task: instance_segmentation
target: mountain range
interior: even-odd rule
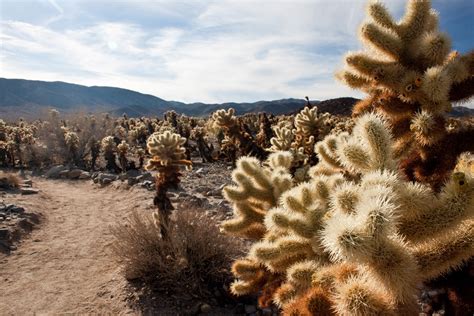
[[[261,101],[250,103],[238,103],[232,102],[217,104],[195,103],[186,103],[175,101],[168,101],[155,96],[126,89],[112,87],[86,86],[62,82],[51,82],[31,80],[0,78],[0,117],[15,118],[21,116],[27,118],[34,118],[51,108],[55,108],[62,112],[109,113],[116,115],[126,114],[131,117],[146,116],[159,116],[170,109],[191,116],[205,116],[219,109],[233,107],[238,115],[253,112],[266,112],[276,114],[286,114],[296,112],[307,104],[307,100],[293,98],[270,101]],[[317,104],[320,111],[341,115],[350,115],[353,104],[359,99],[351,98],[339,98],[322,101],[311,101],[312,104]],[[474,115],[474,109],[463,107],[457,107],[453,114],[457,116]]]

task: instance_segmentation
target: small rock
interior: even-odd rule
[[[212,308],[209,304],[203,303],[202,305],[201,303],[200,309],[201,313],[207,313],[211,312]]]
[[[11,204],[6,207],[5,211],[10,211],[8,212],[14,213],[21,214],[25,212],[25,209],[22,207],[16,206]]]
[[[51,168],[45,173],[45,177],[48,178],[59,178],[59,173],[67,169],[68,168],[62,165],[58,165]]]
[[[6,228],[0,228],[0,240],[9,240],[10,234],[9,230]]]
[[[31,187],[33,183],[31,179],[26,179],[28,180],[24,180],[23,183],[24,186],[28,186]]]
[[[264,316],[271,316],[273,312],[271,308],[263,308],[261,311],[261,315]]]
[[[129,177],[127,180],[128,185],[131,186],[132,186],[138,183],[139,182],[136,177]]]
[[[82,173],[83,171],[80,169],[74,169],[70,171],[69,171],[67,175],[68,178],[71,179],[78,179]]]
[[[138,181],[139,182],[148,181],[152,181],[154,180],[154,176],[149,172],[146,172],[136,177]]]
[[[196,174],[201,174],[205,171],[204,170],[203,168],[200,168],[196,170],[195,173]]]
[[[109,184],[113,181],[117,180],[118,178],[118,176],[113,174],[105,173],[100,173],[97,177],[99,183],[103,185],[105,185]]]
[[[39,193],[39,190],[38,189],[28,188],[21,188],[20,191],[22,195],[30,195]]]
[[[246,314],[250,314],[258,312],[257,311],[257,309],[255,305],[245,305],[244,309]]]
[[[91,178],[91,174],[90,173],[86,171],[82,171],[80,175],[79,174],[79,179],[84,180],[89,179]]]
[[[112,183],[112,179],[108,178],[105,178],[101,180],[99,178],[99,182],[103,185],[107,185],[111,183]]]
[[[135,178],[139,176],[140,176],[140,171],[136,169],[131,169],[126,172],[126,174],[128,178],[132,177]]]
[[[146,187],[152,185],[153,183],[152,181],[146,180],[147,181],[143,181],[141,184],[142,187]]]
[[[63,178],[67,178],[69,173],[69,170],[63,170],[59,172],[58,177]]]

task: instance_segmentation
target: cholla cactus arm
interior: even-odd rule
[[[443,233],[443,231],[448,231],[464,220],[474,217],[474,180],[467,174],[459,172],[453,174],[452,179],[447,183],[439,197],[432,200],[430,207],[425,208],[423,212],[418,212],[417,216],[411,216],[400,221],[399,228],[400,234],[406,238],[411,244]]]
[[[312,175],[319,175],[317,174],[329,175],[340,172],[340,171],[344,170],[344,167],[338,158],[337,150],[339,146],[346,141],[348,134],[346,133],[342,133],[336,136],[332,135],[326,136],[322,141],[318,142],[315,146],[315,151],[317,154],[319,159],[319,163],[315,166],[310,169],[309,173]]]
[[[344,143],[337,146],[339,160],[344,167],[355,172],[366,172],[372,170],[394,170],[396,167],[396,162],[393,157],[392,152],[392,142],[390,133],[386,128],[386,122],[380,116],[373,114],[369,114],[360,118],[354,129],[354,135],[356,136],[349,139]]]
[[[445,232],[437,238],[432,239],[424,242],[419,243],[411,249],[419,267],[419,271],[423,278],[429,280],[445,274],[462,266],[462,264],[469,261],[474,255],[474,221],[471,217],[459,223],[453,230]]]
[[[273,130],[275,134],[276,135],[269,140],[272,146],[268,149],[273,152],[278,151],[287,151],[291,149],[291,145],[293,141],[294,137],[293,133],[292,133],[291,129],[288,128],[284,126],[278,126],[278,125],[273,127]]]
[[[263,167],[258,159],[249,157],[243,157],[238,160],[237,167],[232,174],[234,182],[238,185],[225,187],[223,192],[226,199],[234,204],[234,209],[235,215],[233,220],[225,221],[222,225],[222,229],[232,233],[259,239],[265,231],[263,224],[263,219],[268,209],[277,205],[280,195],[292,186],[292,181],[288,170],[284,168],[292,161],[286,152],[272,154],[269,159],[269,163],[274,169]]]
[[[364,269],[375,279],[379,280],[386,288],[386,292],[392,294],[393,301],[403,302],[410,299],[415,292],[416,279],[414,278],[417,268],[414,259],[409,255],[403,242],[396,238],[389,237],[395,228],[396,218],[396,205],[390,197],[393,193],[390,187],[376,186],[371,189],[363,190],[364,195],[360,195],[353,211],[348,214],[346,210],[334,211],[337,215],[328,219],[323,235],[323,244],[335,259],[363,263]]]

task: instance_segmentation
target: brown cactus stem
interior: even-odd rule
[[[470,128],[463,130],[448,133],[439,141],[432,145],[423,146],[421,149],[413,151],[408,157],[401,162],[401,168],[409,180],[427,183],[437,192],[442,186],[455,166],[457,158],[462,152],[474,151],[474,128]]]
[[[153,201],[155,206],[157,207],[160,214],[160,222],[162,237],[165,239],[168,235],[168,229],[170,220],[170,216],[174,208],[167,194],[169,189],[177,189],[180,182],[180,178],[181,174],[180,171],[179,166],[173,165],[168,166],[164,166],[160,168],[155,178],[155,187],[156,191],[155,196]]]
[[[466,101],[471,98],[474,94],[474,75],[468,79],[462,82],[453,85],[450,90],[449,95],[449,100],[452,102],[461,102]]]

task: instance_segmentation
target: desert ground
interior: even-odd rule
[[[14,192],[1,192],[1,199],[6,204],[12,204],[23,207],[28,212],[33,212],[39,215],[40,221],[29,234],[25,234],[20,241],[14,244],[9,254],[0,254],[0,277],[2,281],[2,290],[0,294],[0,315],[98,314],[131,315],[147,313],[164,315],[189,314],[197,314],[201,305],[207,303],[188,297],[180,298],[183,302],[182,306],[171,304],[167,297],[149,297],[141,296],[139,291],[128,283],[125,278],[119,262],[113,259],[110,246],[114,241],[110,231],[110,226],[124,221],[133,211],[146,212],[153,209],[153,192],[138,185],[130,186],[124,181],[116,181],[106,186],[95,184],[90,180],[54,180],[35,176],[29,177],[39,193],[32,195],[24,195]],[[180,189],[170,193],[174,205],[178,206],[185,202],[188,207],[197,206],[200,210],[230,216],[230,207],[224,202],[219,190],[222,184],[230,181],[230,167],[224,164],[202,165],[197,164],[192,172],[185,172]],[[236,306],[214,306],[207,314],[237,314]],[[241,305],[242,314],[253,309],[251,305]]]

